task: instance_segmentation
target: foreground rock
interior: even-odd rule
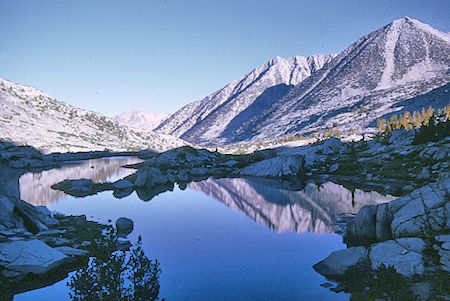
[[[359,263],[367,259],[368,251],[363,247],[352,247],[347,249],[341,250],[334,252],[325,259],[312,267],[321,274],[329,277],[333,277],[344,276],[350,267],[354,266]]]
[[[438,234],[443,234],[450,229],[450,204],[449,200],[450,178],[446,178],[439,181],[416,190],[408,195],[396,199],[387,204],[374,205],[363,207],[354,219],[347,226],[346,242],[351,245],[376,242],[407,237],[415,237],[422,236],[433,233]]]
[[[440,298],[449,292],[442,291],[442,287],[448,287],[448,281],[450,274],[450,178],[444,178],[433,184],[428,185],[414,191],[408,195],[384,204],[364,206],[354,219],[347,224],[347,232],[345,240],[351,246],[347,249],[334,252],[324,260],[313,266],[315,270],[328,278],[334,279],[344,284],[345,289],[350,290],[353,285],[351,281],[358,282],[362,274],[371,275],[368,281],[372,284],[391,277],[394,282],[398,279],[404,287],[411,287],[411,294],[417,295],[420,300]],[[362,287],[371,285],[360,283]]]
[[[45,214],[41,209],[38,210],[31,205],[15,197],[0,195],[0,229],[13,229],[22,228],[25,230],[34,234],[38,232],[48,230],[49,226],[55,225],[58,222],[50,216]]]
[[[17,275],[31,273],[38,275],[43,274],[67,262],[69,258],[58,250],[52,248],[40,240],[34,239],[25,240],[0,243],[0,260],[4,269],[2,272],[3,275],[12,275],[17,273]]]
[[[51,284],[66,277],[68,272],[73,270],[78,266],[87,262],[88,257],[91,253],[89,246],[90,242],[101,237],[104,226],[94,222],[87,221],[85,216],[53,216],[47,208],[42,206],[35,207],[23,201],[18,198],[18,189],[1,189],[0,194],[0,299],[8,298],[17,293]],[[7,166],[2,166],[1,174],[14,176],[9,185],[17,185],[20,172],[16,173]]]

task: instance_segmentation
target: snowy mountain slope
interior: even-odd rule
[[[131,110],[118,115],[111,118],[120,124],[130,127],[145,130],[152,130],[156,128],[163,120],[167,118],[171,114],[166,114],[149,112],[144,110]]]
[[[395,21],[361,38],[336,56],[320,56],[320,64],[310,65],[304,62],[319,57],[282,59],[278,58],[256,69],[240,80],[233,82],[202,100],[189,104],[174,114],[159,126],[156,130],[164,133],[170,133],[191,142],[214,145],[242,141],[276,139],[283,135],[311,133],[329,128],[339,128],[341,132],[363,132],[380,117],[418,105],[409,105],[408,100],[427,93],[443,86],[450,82],[450,34],[441,32],[416,20],[406,17]],[[440,98],[433,105],[449,102],[447,93],[440,93]],[[303,75],[291,81],[290,69]],[[292,63],[292,60],[302,60],[303,63]]]
[[[183,141],[173,137],[152,132],[132,129],[120,125],[101,114],[85,110],[79,109],[59,101],[44,93],[34,88],[16,84],[0,78],[0,140],[12,141],[33,146],[46,152],[51,151],[85,151],[111,149],[116,151],[127,150],[150,149],[161,151],[187,144]]]
[[[264,139],[278,137],[282,134],[312,132],[320,128],[339,127],[343,130],[350,128],[358,130],[366,127],[376,119],[393,111],[403,109],[396,106],[397,103],[429,92],[450,82],[450,35],[436,30],[416,20],[406,17],[395,21],[363,37],[342,52],[323,68],[289,91],[290,92],[261,114],[239,127],[233,140]]]
[[[432,107],[437,110],[446,106],[450,104],[450,83],[448,83],[427,93],[397,102],[392,106],[395,111],[385,114],[379,118],[388,119],[394,114],[402,114],[407,111],[410,112],[416,111],[420,111],[424,108]],[[376,121],[373,121],[369,126],[376,126]]]
[[[290,58],[277,57],[255,69],[240,79],[233,82],[203,99],[189,104],[182,108],[160,124],[156,129],[157,132],[169,134],[188,140],[200,142],[220,141],[222,136],[232,132],[244,121],[249,119],[265,110],[276,100],[284,95],[294,86],[321,68],[335,56],[333,55],[314,55],[316,56],[304,57],[298,56]]]

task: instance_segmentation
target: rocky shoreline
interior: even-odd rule
[[[320,143],[294,148],[281,148],[256,152],[250,155],[228,155],[185,147],[154,155],[142,163],[132,166],[137,169],[136,173],[114,183],[90,183],[85,180],[58,183],[54,188],[76,195],[90,194],[105,190],[113,190],[116,196],[128,195],[134,191],[144,200],[149,200],[158,193],[173,189],[175,182],[182,188],[190,182],[209,178],[252,177],[277,179],[294,186],[301,186],[305,179],[319,182],[330,181],[341,184],[353,191],[358,187],[399,197],[389,203],[363,207],[355,217],[347,216],[342,221],[336,216],[336,223],[346,224],[346,231],[342,231],[349,248],[332,254],[328,258],[314,266],[317,271],[328,278],[338,280],[358,277],[347,273],[364,265],[365,273],[372,276],[372,280],[379,279],[374,273],[381,268],[391,269],[390,274],[403,276],[411,284],[413,295],[433,296],[447,294],[433,288],[433,280],[424,280],[448,276],[450,257],[450,208],[449,195],[450,183],[449,176],[450,138],[414,145],[414,131],[395,130],[389,136],[366,141],[343,143],[339,140],[332,138]],[[333,291],[352,290],[351,285],[341,283]]]
[[[1,217],[0,228],[0,296],[5,298],[24,291],[49,285],[66,277],[68,272],[73,270],[77,267],[86,263],[91,254],[89,250],[92,241],[101,237],[105,226],[98,223],[87,221],[85,216],[52,216],[46,207],[34,207],[17,198],[0,196]]]
[[[175,182],[183,189],[189,182],[204,180],[210,177],[216,178],[247,177],[270,178],[290,182],[292,186],[302,186],[305,181],[321,182],[330,180],[343,185],[352,190],[359,188],[397,196],[401,196],[449,174],[449,151],[450,137],[437,142],[413,145],[414,131],[396,130],[387,138],[345,143],[336,138],[332,138],[319,143],[292,148],[284,147],[260,151],[251,154],[239,155],[227,154],[189,147],[183,147],[156,154],[149,154],[143,163],[136,164],[129,167],[137,169],[136,173],[113,183],[97,183],[84,179],[62,182],[53,187],[75,196],[83,196],[111,189],[117,197],[124,197],[136,191],[143,200],[149,200],[158,193],[173,189]]]
[[[19,176],[30,170],[43,170],[66,164],[73,164],[75,160],[80,160],[107,155],[102,152],[71,154],[65,154],[43,155],[31,147],[20,147],[7,143],[3,143],[0,153],[0,300],[12,300],[15,294],[50,285],[67,277],[68,273],[86,264],[90,256],[93,256],[93,244],[101,240],[104,231],[108,226],[92,221],[88,221],[84,215],[78,216],[66,216],[59,214],[53,214],[44,206],[34,206],[20,199],[19,186]],[[130,246],[127,240],[122,239],[116,248],[126,248]]]
[[[343,185],[353,192],[358,188],[376,191],[400,197],[390,203],[363,207],[355,217],[336,218],[336,222],[346,226],[345,239],[348,249],[335,252],[323,261],[315,265],[315,269],[325,277],[342,282],[334,291],[353,290],[344,280],[354,277],[348,274],[363,267],[370,276],[380,268],[391,268],[396,273],[407,279],[417,278],[415,292],[434,294],[431,284],[423,279],[430,275],[447,275],[449,271],[449,192],[449,137],[436,142],[414,144],[414,131],[396,130],[387,137],[364,141],[344,143],[334,138],[313,144],[294,148],[284,147],[256,152],[252,154],[227,154],[189,147],[182,147],[157,154],[145,151],[132,154],[146,161],[127,167],[137,169],[135,173],[114,182],[96,183],[89,179],[66,180],[51,186],[68,194],[82,197],[110,189],[117,198],[125,197],[135,191],[140,198],[147,201],[162,192],[173,189],[176,183],[183,190],[188,183],[213,178],[249,177],[279,181],[282,186],[303,187],[308,180],[320,183],[330,181]],[[131,153],[110,154],[103,152],[75,154],[57,154],[43,155],[29,147],[19,147],[3,142],[0,152],[4,176],[1,185],[9,189],[0,193],[0,203],[5,209],[0,211],[0,268],[2,287],[20,288],[19,283],[34,283],[29,280],[30,275],[57,274],[58,269],[64,270],[89,257],[89,244],[95,237],[80,235],[85,228],[99,236],[105,226],[86,221],[85,217],[52,216],[45,207],[34,207],[19,199],[17,178],[26,171],[47,169],[72,161],[116,155],[123,156]],[[32,260],[42,260],[40,264],[32,264],[36,269],[18,267],[8,249],[23,250],[23,261],[31,260],[27,250],[35,248],[49,255],[34,256]]]
[[[354,269],[364,267],[369,274],[380,269],[392,267],[392,273],[398,274],[404,277],[404,286],[410,286],[412,294],[423,301],[429,298],[448,297],[448,280],[450,276],[450,178],[446,178],[418,189],[407,195],[387,203],[366,206],[361,209],[353,220],[348,223],[344,240],[349,248],[334,252],[325,259],[314,266],[315,270],[326,277],[342,283],[341,289],[352,292],[352,286],[347,283],[349,279],[358,279]],[[447,286],[447,291],[437,290],[435,286],[444,281],[441,285]]]

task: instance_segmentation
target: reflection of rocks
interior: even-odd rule
[[[141,200],[145,201],[149,201],[154,197],[159,194],[163,192],[169,191],[173,191],[174,186],[173,182],[165,185],[159,185],[151,187],[140,188],[136,188],[136,193]]]
[[[204,181],[188,184],[189,188],[200,191],[223,202],[230,207],[240,210],[253,219],[279,232],[288,231],[299,232],[333,232],[333,219],[340,213],[356,213],[364,205],[389,201],[394,198],[390,196],[383,196],[375,192],[367,193],[356,189],[353,199],[351,192],[342,186],[329,182],[321,185],[309,184],[301,191],[292,191],[285,189],[281,189],[273,187],[267,180],[262,184],[250,179],[210,179]]]
[[[63,196],[63,192],[51,189],[50,186],[66,179],[81,179],[79,178],[91,179],[94,183],[104,182],[111,179],[111,177],[118,178],[122,178],[134,172],[134,170],[130,169],[120,168],[124,165],[140,162],[141,160],[134,158],[106,158],[102,159],[95,159],[81,162],[74,165],[69,165],[37,173],[27,173],[20,177],[20,194],[21,198],[34,205],[48,205]]]

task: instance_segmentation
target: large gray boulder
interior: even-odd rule
[[[127,196],[131,194],[134,190],[134,184],[129,181],[125,179],[121,179],[111,184],[114,191],[113,193],[114,197],[118,198],[122,198]]]
[[[78,179],[74,180],[65,180],[51,186],[52,188],[57,190],[64,191],[65,193],[73,196],[82,197],[95,194],[101,190],[100,185],[94,182],[90,179]]]
[[[376,241],[376,225],[377,205],[366,205],[361,209],[353,220],[347,224],[347,233],[355,239],[362,241],[360,242],[372,241]]]
[[[422,275],[425,269],[422,253],[425,248],[425,242],[420,238],[401,238],[396,241],[392,240],[377,243],[371,246],[369,257],[371,264],[371,269],[378,269],[382,263],[387,267],[393,265],[397,272],[407,277],[410,277],[416,274]]]
[[[154,156],[146,161],[146,165],[159,168],[164,170],[170,168],[183,169],[187,169],[204,166],[210,164],[215,161],[220,155],[217,153],[213,153],[203,149],[196,149],[189,147],[183,147],[179,148],[173,149]]]
[[[410,131],[399,129],[392,131],[392,132],[389,139],[389,144],[393,144],[394,146],[398,146],[403,147],[407,145],[409,145],[413,142],[415,134],[414,131]]]
[[[35,209],[35,207],[15,197],[11,196],[5,197],[7,196],[0,195],[0,224],[8,228],[25,228],[28,232],[36,233],[41,231],[48,230],[46,223],[53,224],[55,223],[55,220]]]
[[[267,177],[273,177],[294,176],[298,174],[301,170],[304,164],[304,160],[303,156],[295,155],[290,156],[281,156],[268,159],[257,162],[236,171],[234,174],[244,176]]]
[[[65,263],[69,258],[61,252],[50,247],[40,240],[19,240],[21,241],[16,241],[4,243],[0,243],[0,265],[4,267],[5,269],[23,274],[29,273],[38,274],[43,274]]]
[[[133,183],[130,182],[130,181],[123,179],[121,179],[117,181],[113,183],[112,182],[112,186],[114,190],[122,190],[133,189]]]
[[[116,223],[116,227],[117,233],[119,237],[125,237],[129,235],[132,231],[134,227],[134,224],[132,220],[128,218],[124,217],[121,217],[117,219]]]
[[[366,248],[359,246],[361,247],[353,247],[342,250],[336,251],[332,253],[326,258],[313,266],[314,270],[324,276],[332,278],[338,276],[343,276],[349,268],[361,262],[367,258],[368,253]]]
[[[134,186],[137,187],[151,187],[160,184],[166,184],[168,181],[168,176],[163,174],[159,168],[145,166],[141,168],[136,172],[136,178],[134,182]]]
[[[391,203],[398,202],[403,206],[396,206],[396,203],[389,206],[392,212],[391,230],[393,238],[409,237],[422,236],[429,231],[438,232],[444,231],[448,226],[450,218],[449,213],[449,208],[448,190],[450,187],[450,178],[442,180],[435,184],[431,184],[414,191],[410,195],[397,199]]]
[[[430,231],[434,233],[442,233],[450,228],[450,205],[448,192],[450,188],[450,178],[444,178],[436,183],[428,185],[414,191],[408,195],[396,199],[387,204],[374,205],[363,207],[352,221],[347,224],[347,228],[346,241],[351,242],[352,246],[358,243],[363,244],[408,237],[422,237],[428,234]]]

